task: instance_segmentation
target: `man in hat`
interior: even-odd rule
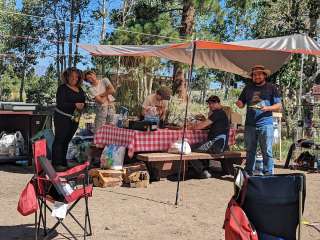
[[[167,112],[168,106],[168,101],[170,100],[171,92],[170,88],[166,87],[167,86],[163,86],[157,90],[156,93],[147,96],[143,104],[143,110],[142,115],[145,116],[149,115],[154,116],[158,116],[160,120],[164,121]]]
[[[197,152],[216,153],[221,153],[225,151],[228,147],[228,135],[230,126],[228,117],[223,109],[218,96],[210,96],[207,100],[208,107],[210,112],[208,119],[197,123],[188,125],[188,129],[205,129],[209,128],[208,138],[205,142],[193,147],[193,151]],[[210,168],[213,165],[211,161],[203,161],[198,160],[194,161],[191,161],[191,163],[196,172],[199,174],[201,178],[207,178],[211,177]],[[225,172],[228,168],[223,165],[222,168]]]
[[[260,147],[263,158],[263,174],[273,174],[273,168],[272,144],[273,140],[273,123],[272,112],[281,110],[281,100],[277,88],[272,84],[266,81],[271,72],[262,65],[257,65],[253,67],[251,72],[252,82],[245,86],[236,104],[239,108],[243,108],[246,104],[247,108],[245,127],[245,141],[247,152],[247,159],[245,169],[250,176],[254,172],[257,143],[259,142]]]

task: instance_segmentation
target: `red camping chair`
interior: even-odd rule
[[[91,223],[90,218],[88,204],[88,198],[92,196],[93,185],[89,184],[88,173],[88,169],[89,163],[87,162],[72,168],[64,172],[56,172],[49,161],[46,157],[46,140],[44,139],[35,141],[33,145],[34,158],[35,174],[37,198],[40,208],[39,218],[35,214],[35,227],[36,229],[35,238],[38,239],[41,224],[44,231],[45,238],[50,236],[60,224],[62,225],[74,239],[77,239],[63,221],[65,219],[57,218],[57,223],[51,228],[47,230],[47,208],[51,213],[52,211],[48,204],[56,201],[63,202],[70,205],[67,211],[66,218],[69,214],[84,232],[84,239],[88,236],[92,235]],[[84,227],[76,218],[71,211],[82,198],[85,200],[85,218]],[[82,181],[82,187],[75,188],[72,193],[65,190],[64,186],[71,181]]]

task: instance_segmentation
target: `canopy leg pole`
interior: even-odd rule
[[[182,161],[184,145],[185,135],[187,124],[187,122],[188,108],[191,95],[191,92],[189,92],[189,88],[191,81],[193,72],[194,64],[196,49],[196,41],[193,41],[192,44],[192,55],[191,64],[189,69],[187,87],[187,93],[189,93],[187,96],[186,108],[185,110],[184,123],[182,139],[182,144],[181,149],[179,166],[178,171],[178,177],[176,193],[175,205],[176,205],[177,207],[179,198],[180,182],[180,178],[182,166],[183,162]]]
[[[299,91],[298,106],[299,104],[298,113],[298,120],[301,120],[302,122],[302,100],[301,102],[302,96],[302,87],[303,77],[304,59],[304,54],[302,54],[301,59],[301,63],[300,78],[299,87]],[[301,126],[297,128],[297,137],[296,141],[303,138],[303,126]]]

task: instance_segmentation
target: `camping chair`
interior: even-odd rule
[[[73,219],[81,228],[84,232],[84,239],[88,236],[92,235],[91,223],[89,213],[88,202],[88,198],[92,196],[92,184],[88,184],[88,171],[89,162],[79,165],[64,172],[56,172],[49,161],[46,157],[46,139],[41,139],[33,143],[34,159],[36,187],[37,196],[40,209],[39,218],[36,213],[35,226],[36,230],[35,237],[38,240],[38,236],[41,224],[42,224],[45,236],[48,237],[61,224],[75,240],[77,238],[64,223],[62,218],[57,218],[57,222],[51,229],[47,229],[47,220],[46,216],[47,208],[51,213],[52,210],[47,203],[58,201],[71,205],[67,208],[66,217],[70,215]],[[82,198],[85,200],[85,219],[84,226],[78,221],[71,211]],[[70,181],[74,181],[74,180],[82,182],[82,187],[74,189],[73,192],[67,191],[65,186]]]
[[[33,143],[38,140],[43,139],[47,140],[46,141],[46,151],[47,155],[46,155],[49,160],[51,160],[52,156],[52,148],[54,140],[54,133],[52,129],[45,128],[38,132],[31,138],[31,142]]]
[[[236,175],[236,179],[244,178],[241,190],[238,193],[238,201],[242,202],[242,208],[253,225],[257,229],[258,233],[262,233],[283,238],[286,240],[297,240],[296,233],[297,227],[299,224],[298,233],[298,239],[301,240],[301,219],[304,208],[305,196],[306,191],[305,182],[305,175],[300,173],[257,176],[248,177],[243,175],[243,170],[238,170],[238,174]]]

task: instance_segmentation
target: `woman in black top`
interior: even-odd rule
[[[69,142],[70,142],[78,127],[78,122],[71,118],[75,111],[81,112],[84,108],[85,104],[85,94],[81,87],[82,79],[82,75],[81,71],[73,67],[74,68],[69,68],[63,72],[62,76],[63,84],[58,87],[56,97],[56,104],[57,102],[56,110],[54,115],[55,137],[53,145],[52,158],[52,163],[56,170],[57,171],[63,171],[67,170],[67,165],[66,156]]]

